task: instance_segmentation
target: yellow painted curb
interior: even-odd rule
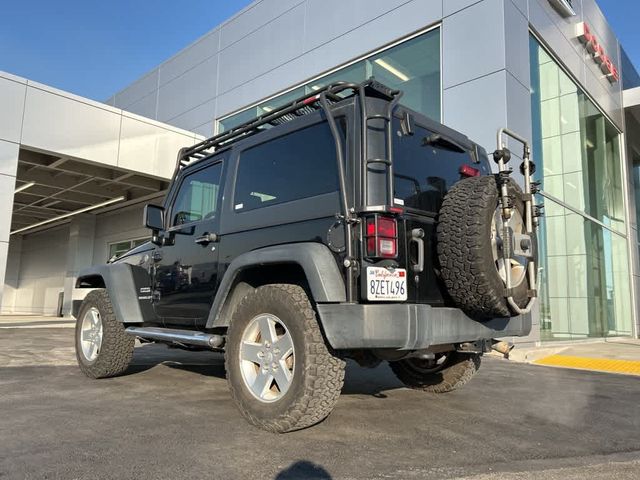
[[[636,375],[640,375],[640,361],[636,361],[612,359],[581,357],[562,355],[551,355],[535,361],[533,363],[539,365],[552,366],[579,369],[618,373]]]

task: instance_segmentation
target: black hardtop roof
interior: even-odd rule
[[[263,131],[269,126],[277,126],[322,109],[320,100],[323,95],[331,105],[359,95],[391,101],[399,92],[371,79],[361,83],[336,82],[297,99],[269,112],[241,124],[227,131],[208,138],[190,147],[185,147],[179,151],[176,167],[176,172],[187,166],[209,157],[223,147],[227,147],[240,140]]]

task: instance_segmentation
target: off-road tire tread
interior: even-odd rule
[[[330,414],[339,398],[344,381],[346,362],[337,356],[325,342],[314,310],[304,289],[296,284],[269,284],[259,288],[245,296],[235,311],[234,316],[242,315],[242,311],[254,302],[263,302],[267,306],[275,301],[291,301],[299,313],[299,319],[302,323],[305,341],[306,374],[303,394],[292,403],[285,413],[270,419],[260,418],[254,415],[244,402],[243,398],[239,395],[242,379],[235,381],[227,374],[228,385],[233,398],[241,413],[250,423],[265,430],[277,433],[283,433],[298,430],[317,424]],[[229,365],[231,360],[226,348],[225,353],[225,365]]]
[[[403,382],[408,388],[433,393],[446,393],[460,388],[470,381],[479,369],[481,364],[481,355],[469,353],[453,353],[448,365],[438,372],[430,373],[425,373],[417,372],[409,367],[406,360],[402,360],[389,363],[391,369],[399,380]]]
[[[471,316],[479,319],[512,316],[506,298],[506,291],[495,267],[488,267],[486,244],[491,240],[487,236],[488,224],[487,211],[495,212],[498,188],[494,176],[480,176],[461,180],[454,185],[445,196],[439,215],[437,230],[437,252],[441,275],[448,294],[457,306]],[[509,190],[516,198],[520,191],[514,181],[510,180]]]
[[[135,338],[125,333],[125,325],[116,319],[110,299],[106,289],[96,289],[87,294],[80,309],[76,325],[76,357],[81,371],[89,377],[97,379],[117,376],[125,372],[130,364],[133,354],[135,342]],[[84,310],[92,306],[97,307],[100,312],[103,330],[103,335],[101,348],[97,358],[93,364],[84,363],[78,342]]]

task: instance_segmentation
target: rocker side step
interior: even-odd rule
[[[219,335],[195,331],[163,328],[155,327],[129,327],[124,330],[127,334],[150,340],[169,342],[213,348],[218,348],[223,344],[224,340],[223,336]]]

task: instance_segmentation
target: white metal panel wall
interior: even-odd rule
[[[96,217],[94,245],[93,246],[93,264],[99,264],[104,263],[108,260],[109,254],[108,245],[114,243],[127,240],[150,237],[150,231],[142,226],[143,211],[144,205],[138,205],[100,215]]]
[[[69,236],[68,225],[57,228],[24,236],[21,243],[21,250],[14,252],[20,256],[19,269],[19,276],[14,284],[8,288],[6,304],[3,310],[9,310],[13,313],[52,315],[57,313],[58,299],[59,294],[63,292],[67,261],[67,248]]]

